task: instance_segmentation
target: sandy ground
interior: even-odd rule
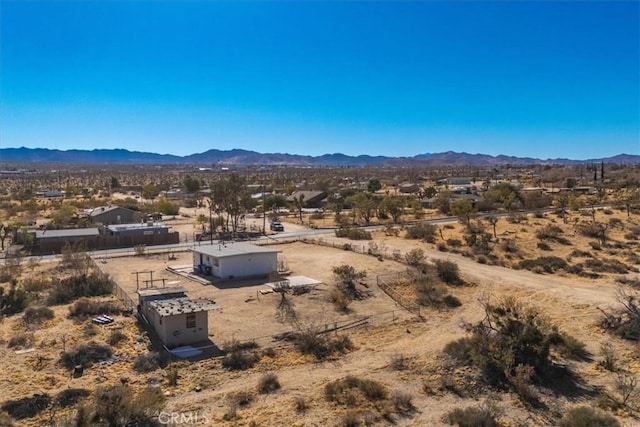
[[[276,357],[265,356],[249,371],[229,372],[221,368],[219,358],[192,362],[178,362],[180,378],[176,387],[165,385],[162,371],[139,375],[132,372],[131,358],[145,349],[136,343],[137,330],[131,318],[118,316],[114,325],[102,327],[94,337],[84,336],[84,324],[66,318],[66,306],[56,307],[56,318],[35,329],[36,346],[34,352],[18,354],[5,346],[9,337],[26,329],[18,316],[5,319],[0,325],[0,369],[0,392],[4,400],[27,396],[37,392],[55,393],[67,387],[95,388],[99,384],[117,383],[122,375],[130,378],[133,387],[144,387],[151,381],[159,381],[168,396],[167,410],[183,413],[194,411],[206,416],[201,425],[318,426],[340,425],[347,408],[324,400],[323,389],[328,382],[350,375],[381,381],[390,391],[399,390],[411,394],[416,410],[405,416],[393,415],[394,423],[399,426],[442,425],[442,415],[456,407],[477,406],[485,396],[461,398],[451,393],[439,392],[434,395],[423,393],[423,383],[438,381],[444,373],[439,369],[440,352],[447,343],[464,335],[461,322],[479,320],[483,314],[478,299],[510,295],[539,308],[564,331],[585,342],[595,362],[570,362],[570,366],[589,384],[612,389],[613,375],[598,366],[601,344],[612,342],[623,365],[632,372],[640,373],[640,355],[637,345],[612,338],[595,325],[601,317],[600,309],[616,306],[616,275],[604,274],[600,279],[588,279],[566,274],[545,275],[478,263],[458,254],[437,251],[436,245],[374,233],[375,242],[389,254],[398,251],[403,254],[414,248],[421,248],[429,259],[449,259],[456,262],[470,286],[450,290],[464,305],[452,311],[423,310],[424,321],[405,311],[375,285],[376,275],[406,270],[403,264],[343,250],[301,242],[277,245],[293,275],[305,275],[324,282],[309,294],[290,297],[300,317],[305,323],[318,325],[370,315],[368,326],[347,331],[355,346],[354,350],[341,357],[321,363],[271,339],[272,334],[292,329],[275,318],[279,295],[262,295],[256,292],[266,287],[259,283],[244,287],[206,286],[166,271],[166,266],[191,264],[191,253],[176,253],[177,259],[169,260],[166,255],[126,258],[111,258],[99,265],[134,297],[136,287],[134,271],[154,271],[153,279],[165,279],[168,286],[183,285],[191,296],[213,298],[223,309],[209,314],[211,341],[219,345],[232,338],[257,341],[261,348],[275,347]],[[122,328],[129,338],[115,350],[124,360],[112,364],[88,369],[82,378],[72,379],[55,362],[62,348],[62,335],[67,337],[66,348],[90,340],[105,342],[112,328]],[[371,298],[352,303],[349,315],[337,312],[327,298],[334,283],[330,268],[344,263],[366,270]],[[510,394],[500,393],[492,397],[504,411],[502,418],[506,425],[549,425],[540,414],[531,415]],[[518,244],[529,257],[539,253],[535,248],[534,225],[513,225],[501,220],[497,233],[516,230]],[[224,421],[230,395],[244,390],[254,396],[251,405],[239,408],[235,421]],[[266,396],[256,392],[257,383],[265,372],[275,372],[283,388]],[[555,395],[549,409],[560,414],[569,406],[580,404],[594,405],[586,396],[569,399]],[[569,248],[553,244],[553,254],[563,257],[574,248],[589,250],[588,241],[577,236],[568,236],[575,242]],[[407,370],[397,371],[390,367],[391,357],[399,354],[408,357]],[[296,411],[293,400],[302,397],[310,407],[304,412]],[[331,241],[340,247],[345,243],[361,243],[323,235],[323,242]],[[640,425],[636,419],[627,417],[619,419],[624,426]],[[459,229],[446,228],[444,238],[459,236]],[[41,425],[42,417],[19,425]],[[42,266],[32,274],[47,274],[48,266]],[[615,230],[611,238],[621,240],[620,234]],[[141,285],[151,276],[141,274]],[[388,425],[389,421],[379,420],[376,425]],[[203,387],[201,392],[193,391],[196,385]],[[180,226],[194,227],[186,222]]]

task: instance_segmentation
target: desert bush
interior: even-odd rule
[[[166,399],[160,388],[146,388],[135,394],[133,388],[122,385],[116,385],[107,387],[96,389],[95,406],[92,416],[94,422],[98,425],[121,426],[133,425],[148,426],[156,425],[157,421],[157,414],[163,407]]]
[[[329,299],[334,305],[337,310],[344,313],[349,313],[349,305],[354,301],[351,297],[338,289],[332,289],[329,294]]]
[[[39,277],[34,278],[29,278],[24,280],[21,285],[24,290],[29,293],[36,293],[41,292],[49,288],[51,281],[45,278]]]
[[[504,252],[513,254],[517,254],[519,251],[519,249],[516,243],[515,239],[504,239],[500,245],[500,247]]]
[[[79,346],[74,350],[62,354],[59,363],[67,369],[71,369],[77,365],[81,365],[87,367],[96,362],[110,358],[113,353],[110,346],[93,343]]]
[[[444,242],[440,242],[438,243],[437,244],[437,249],[442,252],[447,252],[447,246]]]
[[[585,266],[597,272],[603,272],[619,274],[625,274],[629,272],[632,268],[624,263],[618,260],[614,259],[601,259],[591,258],[584,261]]]
[[[617,293],[617,297],[620,307],[612,313],[603,312],[604,316],[600,324],[603,328],[623,338],[636,341],[640,339],[640,301],[637,293],[629,293],[623,289],[619,289]]]
[[[306,400],[303,396],[298,395],[294,397],[294,406],[297,412],[302,412],[306,411],[309,407],[309,406]]]
[[[26,348],[32,346],[34,342],[34,338],[33,334],[24,333],[20,333],[11,337],[8,342],[8,348]]]
[[[536,237],[541,240],[549,240],[566,245],[571,243],[567,239],[561,236],[563,232],[562,228],[556,225],[551,224],[547,224],[536,231]]]
[[[335,230],[336,237],[347,238],[351,240],[372,240],[372,234],[368,231],[364,229],[351,227],[347,227],[345,228],[340,228]]]
[[[18,286],[15,280],[13,280],[7,292],[4,288],[0,286],[0,317],[16,314],[21,312],[29,305],[29,297],[25,290]]]
[[[126,336],[121,330],[117,329],[115,329],[111,331],[109,339],[109,343],[111,346],[115,346],[124,341],[128,338]]]
[[[88,397],[90,393],[88,390],[79,388],[74,388],[70,389],[65,389],[58,393],[55,397],[54,401],[56,405],[62,408],[66,408],[74,405],[84,398]]]
[[[561,334],[560,339],[556,344],[557,349],[564,357],[579,360],[585,360],[589,358],[590,354],[586,348],[586,344],[578,339],[570,335]]]
[[[511,386],[525,401],[532,396],[529,385],[533,382],[545,383],[552,379],[554,370],[551,358],[551,349],[561,350],[565,343],[576,341],[560,333],[557,327],[551,324],[548,319],[539,313],[536,309],[522,305],[513,298],[506,298],[496,304],[484,301],[485,319],[475,324],[467,324],[466,328],[470,335],[447,344],[444,349],[445,354],[462,364],[469,364],[478,368],[488,383],[503,386]]]
[[[600,411],[587,406],[578,406],[567,411],[560,421],[560,427],[619,427],[620,425],[618,421],[612,416]]]
[[[261,356],[258,353],[241,349],[234,349],[226,353],[222,360],[222,365],[225,369],[232,370],[245,370],[250,368],[258,362]]]
[[[362,297],[362,293],[356,289],[356,282],[365,278],[366,278],[367,274],[365,270],[358,271],[352,266],[345,264],[333,267],[332,271],[339,290],[353,299],[358,299]]]
[[[391,356],[390,361],[390,367],[394,370],[398,370],[398,371],[407,369],[408,365],[408,359],[401,353],[396,353]]]
[[[459,427],[498,427],[499,425],[495,414],[491,411],[485,408],[479,407],[469,407],[465,408],[457,408],[450,411],[443,417],[443,421],[451,425],[455,425]]]
[[[437,228],[435,225],[428,223],[420,223],[406,228],[406,233],[405,237],[408,239],[417,240],[422,240],[428,243],[434,243],[436,235]]]
[[[349,337],[345,335],[341,335],[333,338],[318,332],[314,327],[308,327],[301,330],[294,334],[294,344],[297,350],[304,354],[312,354],[319,360],[325,359],[335,353],[341,353],[351,349],[353,345]]]
[[[120,305],[113,302],[105,301],[94,301],[88,298],[81,298],[72,305],[69,309],[69,317],[85,317],[106,314],[116,314],[121,312],[122,308]]]
[[[325,385],[324,394],[325,392],[325,399],[329,401],[341,403],[347,394],[346,392],[350,390],[359,390],[362,395],[369,400],[373,401],[387,399],[388,393],[384,385],[376,381],[367,379],[363,379],[349,375],[345,378],[336,380]]]
[[[554,256],[549,256],[547,257],[541,257],[534,259],[530,259],[522,260],[517,264],[522,268],[530,270],[534,270],[537,266],[539,268],[544,272],[549,273],[553,273],[558,270],[562,269],[566,269],[568,265],[566,261],[561,258]]]
[[[263,375],[260,379],[258,385],[258,391],[263,394],[267,394],[277,390],[281,388],[277,375],[272,372],[270,372]]]
[[[599,251],[602,249],[602,245],[598,242],[590,241],[592,242],[589,242],[590,247],[594,250]]]
[[[148,352],[138,355],[134,360],[133,367],[135,371],[140,373],[149,372],[153,371],[159,368],[159,353]]]
[[[544,242],[538,242],[537,245],[538,248],[545,251],[552,251],[552,249],[549,244],[548,244]]]
[[[52,398],[47,394],[35,394],[31,397],[27,397],[15,400],[10,400],[2,404],[1,409],[10,415],[13,419],[20,420],[33,417],[48,408],[52,402]]]
[[[451,285],[460,285],[465,283],[460,276],[458,265],[455,262],[447,260],[435,260],[436,271],[439,278],[444,282]]]
[[[620,396],[620,404],[623,406],[627,406],[629,402],[635,400],[640,394],[638,387],[640,379],[632,373],[627,372],[623,370],[616,371],[615,388]]]
[[[23,315],[23,320],[28,324],[32,324],[44,322],[44,321],[53,319],[55,315],[53,310],[48,307],[38,306],[29,306],[25,311]]]
[[[640,279],[636,279],[631,277],[625,276],[624,277],[620,277],[616,278],[616,282],[617,282],[621,284],[630,286],[634,288],[640,289]]]
[[[174,387],[178,385],[179,373],[178,368],[174,366],[174,367],[169,368],[167,371],[167,379],[168,385]]]
[[[357,427],[361,425],[361,418],[357,411],[352,410],[348,410],[343,416],[341,425],[345,427]]]
[[[60,280],[54,280],[47,299],[47,305],[53,305],[66,304],[79,298],[84,297],[108,295],[113,292],[113,281],[107,276],[94,273],[87,275],[79,275]]]
[[[612,372],[617,371],[617,366],[618,358],[612,344],[609,342],[602,344],[600,351],[603,358],[599,363],[603,368]]]
[[[415,408],[412,401],[414,397],[410,394],[402,391],[396,390],[392,392],[390,399],[395,408],[398,412],[403,413],[411,412]]]
[[[405,262],[410,266],[417,266],[425,262],[426,257],[424,251],[418,248],[416,248],[411,250],[405,254]]]
[[[135,256],[144,256],[146,251],[146,245],[144,244],[138,244],[134,246],[134,252]]]
[[[450,238],[446,240],[446,244],[454,248],[460,248],[462,245],[462,241],[458,239]]]
[[[587,251],[583,251],[578,249],[574,249],[570,254],[571,257],[582,257],[589,258],[594,256],[589,252]]]
[[[94,324],[90,322],[89,322],[85,324],[84,328],[84,332],[85,336],[90,337],[97,335],[99,331],[98,327]]]

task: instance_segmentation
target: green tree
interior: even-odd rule
[[[460,220],[464,222],[468,225],[472,216],[475,211],[475,209],[469,199],[464,198],[453,201],[450,206],[451,214],[457,216]]]
[[[306,204],[304,194],[301,193],[299,196],[294,196],[293,200],[293,204],[295,208],[298,212],[299,218],[302,223],[303,220],[302,215],[302,211]]]
[[[121,187],[121,184],[120,184],[118,179],[117,178],[112,176],[110,182],[110,188],[112,189],[116,189]]]
[[[367,188],[369,192],[374,193],[381,189],[382,188],[382,184],[381,183],[378,179],[374,178],[373,178],[368,181],[368,183]]]
[[[234,233],[238,231],[240,219],[245,213],[253,208],[255,204],[247,187],[245,179],[240,176],[236,173],[233,173],[224,179],[212,184],[212,208],[217,214],[221,215],[226,214],[225,222],[227,230],[231,230]]]
[[[63,203],[60,208],[55,211],[52,216],[52,219],[55,224],[59,226],[65,226],[69,224],[76,215],[75,209],[71,204]]]
[[[394,196],[388,195],[383,198],[381,203],[381,207],[387,214],[391,216],[394,223],[399,223],[404,210],[405,203],[405,199],[400,196]]]
[[[166,198],[161,198],[155,202],[155,210],[163,214],[176,216],[179,212],[179,206],[174,202]]]
[[[189,175],[186,175],[184,179],[184,186],[187,192],[190,193],[195,193],[199,191],[200,187],[200,181],[196,178]]]
[[[159,191],[155,184],[151,183],[148,183],[143,186],[142,193],[142,197],[146,199],[153,199],[157,197],[159,195]]]
[[[266,195],[264,202],[265,210],[272,210],[275,214],[280,208],[284,208],[287,206],[287,202],[286,198],[282,195],[276,194]]]
[[[449,215],[451,211],[451,204],[452,192],[448,190],[439,191],[434,201],[434,205],[442,214]]]
[[[358,193],[350,198],[350,201],[353,207],[354,214],[364,220],[366,224],[369,224],[375,212],[377,205],[376,201],[371,195],[363,193]]]

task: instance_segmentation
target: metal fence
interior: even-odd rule
[[[129,310],[135,310],[136,304],[126,291],[119,286],[112,278],[113,288],[113,293]],[[109,276],[103,272],[93,258],[89,257],[88,261],[91,266],[96,273],[98,275],[102,278],[106,278]]]
[[[408,311],[422,318],[421,310],[421,306],[414,301],[400,294],[393,289],[393,284],[399,281],[406,280],[409,278],[407,273],[391,273],[389,274],[376,276],[376,282],[379,288],[382,290],[399,305],[406,309]]]

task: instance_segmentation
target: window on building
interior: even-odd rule
[[[188,313],[186,316],[186,328],[188,329],[197,327],[196,326],[196,314],[194,313]]]

